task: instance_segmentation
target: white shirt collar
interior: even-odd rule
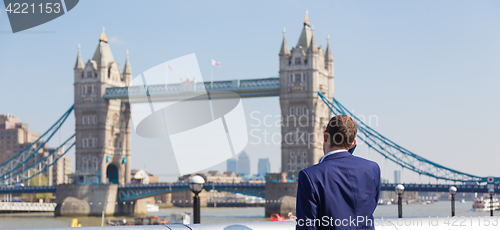
[[[332,155],[336,153],[347,151],[346,149],[340,149],[338,150],[337,150],[329,152],[326,154],[324,156],[320,161],[320,163],[327,157],[330,155]]]

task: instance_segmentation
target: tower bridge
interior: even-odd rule
[[[132,71],[128,54],[121,74],[107,41],[107,37],[103,30],[93,57],[84,64],[79,50],[74,70],[75,101],[74,108],[76,120],[76,166],[75,181],[82,184],[101,183],[112,183],[123,185],[130,182],[130,126],[131,110],[130,103],[141,103],[165,101],[177,101],[193,97],[205,91],[213,99],[221,99],[237,95],[243,98],[279,96],[282,117],[303,116],[309,125],[303,128],[286,118],[282,130],[283,136],[290,136],[291,140],[282,139],[282,170],[291,176],[319,161],[323,155],[322,146],[318,144],[299,143],[294,137],[293,132],[321,134],[332,113],[322,101],[317,91],[329,98],[333,97],[333,61],[329,41],[326,46],[326,50],[317,45],[306,15],[302,31],[296,46],[289,50],[284,30],[282,45],[279,53],[280,65],[279,78],[247,79],[196,83],[190,88],[183,84],[194,84],[189,80],[176,84],[130,86],[132,82]],[[227,94],[228,90],[237,94]]]
[[[118,201],[135,201],[139,199],[150,197],[156,195],[175,192],[189,189],[189,183],[159,183],[157,184],[131,184],[118,186]],[[208,191],[212,190],[217,191],[232,192],[241,194],[269,199],[265,196],[265,190],[266,184],[262,183],[206,183],[203,188]],[[39,193],[57,193],[57,186],[27,186],[25,187],[0,187],[0,194],[16,194]],[[403,183],[406,192],[414,191],[435,192],[448,192],[451,185],[449,184],[425,184]],[[489,188],[500,190],[500,184],[494,184],[493,186],[483,185],[454,184],[458,191],[465,193],[487,193]],[[396,183],[381,183],[381,191],[395,191]]]
[[[26,164],[39,147],[47,143],[73,110],[75,115],[75,133],[59,147],[67,146],[66,152],[74,145],[76,158],[76,170],[74,174],[74,182],[78,185],[63,185],[56,187],[0,187],[0,193],[25,193],[50,191],[55,192],[59,203],[69,198],[84,202],[88,202],[98,196],[110,203],[115,201],[136,200],[154,195],[188,189],[187,184],[130,185],[131,177],[131,103],[141,103],[165,101],[179,101],[199,95],[201,91],[210,95],[211,99],[223,99],[237,95],[242,98],[265,97],[279,97],[281,112],[283,118],[281,152],[281,170],[290,177],[296,176],[299,171],[312,165],[323,157],[322,147],[319,141],[313,141],[311,145],[298,141],[297,134],[304,133],[320,135],[332,115],[347,114],[355,118],[358,123],[358,138],[367,144],[370,148],[401,167],[422,175],[441,180],[457,183],[459,191],[467,192],[483,192],[485,185],[469,185],[460,183],[478,183],[487,182],[488,178],[460,172],[424,158],[400,146],[365,124],[333,97],[334,81],[334,62],[328,38],[326,48],[317,45],[307,15],[296,47],[288,48],[285,29],[279,55],[279,77],[193,83],[192,87],[184,87],[185,81],[177,84],[132,86],[132,70],[128,52],[125,58],[125,65],[121,71],[107,42],[107,36],[103,30],[93,57],[84,64],[79,47],[74,70],[74,105],[35,143],[22,151],[8,162],[0,165],[0,183],[10,185],[28,180],[41,172],[54,163],[51,158],[44,158],[30,165]],[[232,184],[207,184],[206,189],[235,192],[259,196],[266,196],[266,200],[278,200],[287,195],[295,196],[296,183],[268,183],[264,185]],[[447,191],[449,185],[417,185],[407,184],[407,191]],[[139,201],[130,206],[112,207],[105,208],[105,212],[138,212]],[[293,122],[296,117],[304,118],[309,125],[301,128]],[[393,190],[394,184],[384,184],[382,190]],[[103,210],[90,210],[87,212],[100,214]],[[497,188],[500,178],[492,178]],[[56,212],[64,215],[64,210],[56,208]],[[227,91],[237,93],[227,95]]]

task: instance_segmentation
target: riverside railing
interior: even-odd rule
[[[499,217],[479,216],[467,217],[439,217],[417,218],[376,218],[373,223],[376,230],[390,230],[439,229],[459,230],[466,229],[500,229]],[[184,230],[261,230],[294,230],[297,223],[294,221],[278,221],[274,222],[268,221],[266,222],[253,222],[231,223],[221,223],[191,224],[187,225],[179,224],[140,226],[124,226],[90,227],[84,227],[79,229],[106,230],[112,229],[123,230],[156,229]],[[355,221],[341,221],[336,224],[343,224],[349,226],[358,223]],[[72,230],[69,228],[49,228],[51,229]],[[37,230],[42,228],[32,228]],[[331,223],[335,224],[335,221]]]
[[[0,202],[0,211],[5,211],[9,212],[10,211],[33,211],[48,212],[52,212],[54,211],[57,204],[55,203],[45,203],[25,202]]]

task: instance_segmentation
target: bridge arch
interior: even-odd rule
[[[117,166],[113,164],[109,164],[107,167],[106,172],[106,178],[107,178],[109,183],[112,184],[118,184],[119,173],[118,168]]]

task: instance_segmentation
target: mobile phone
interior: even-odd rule
[[[353,154],[355,149],[356,149],[357,143],[354,147],[348,150],[349,153]]]

